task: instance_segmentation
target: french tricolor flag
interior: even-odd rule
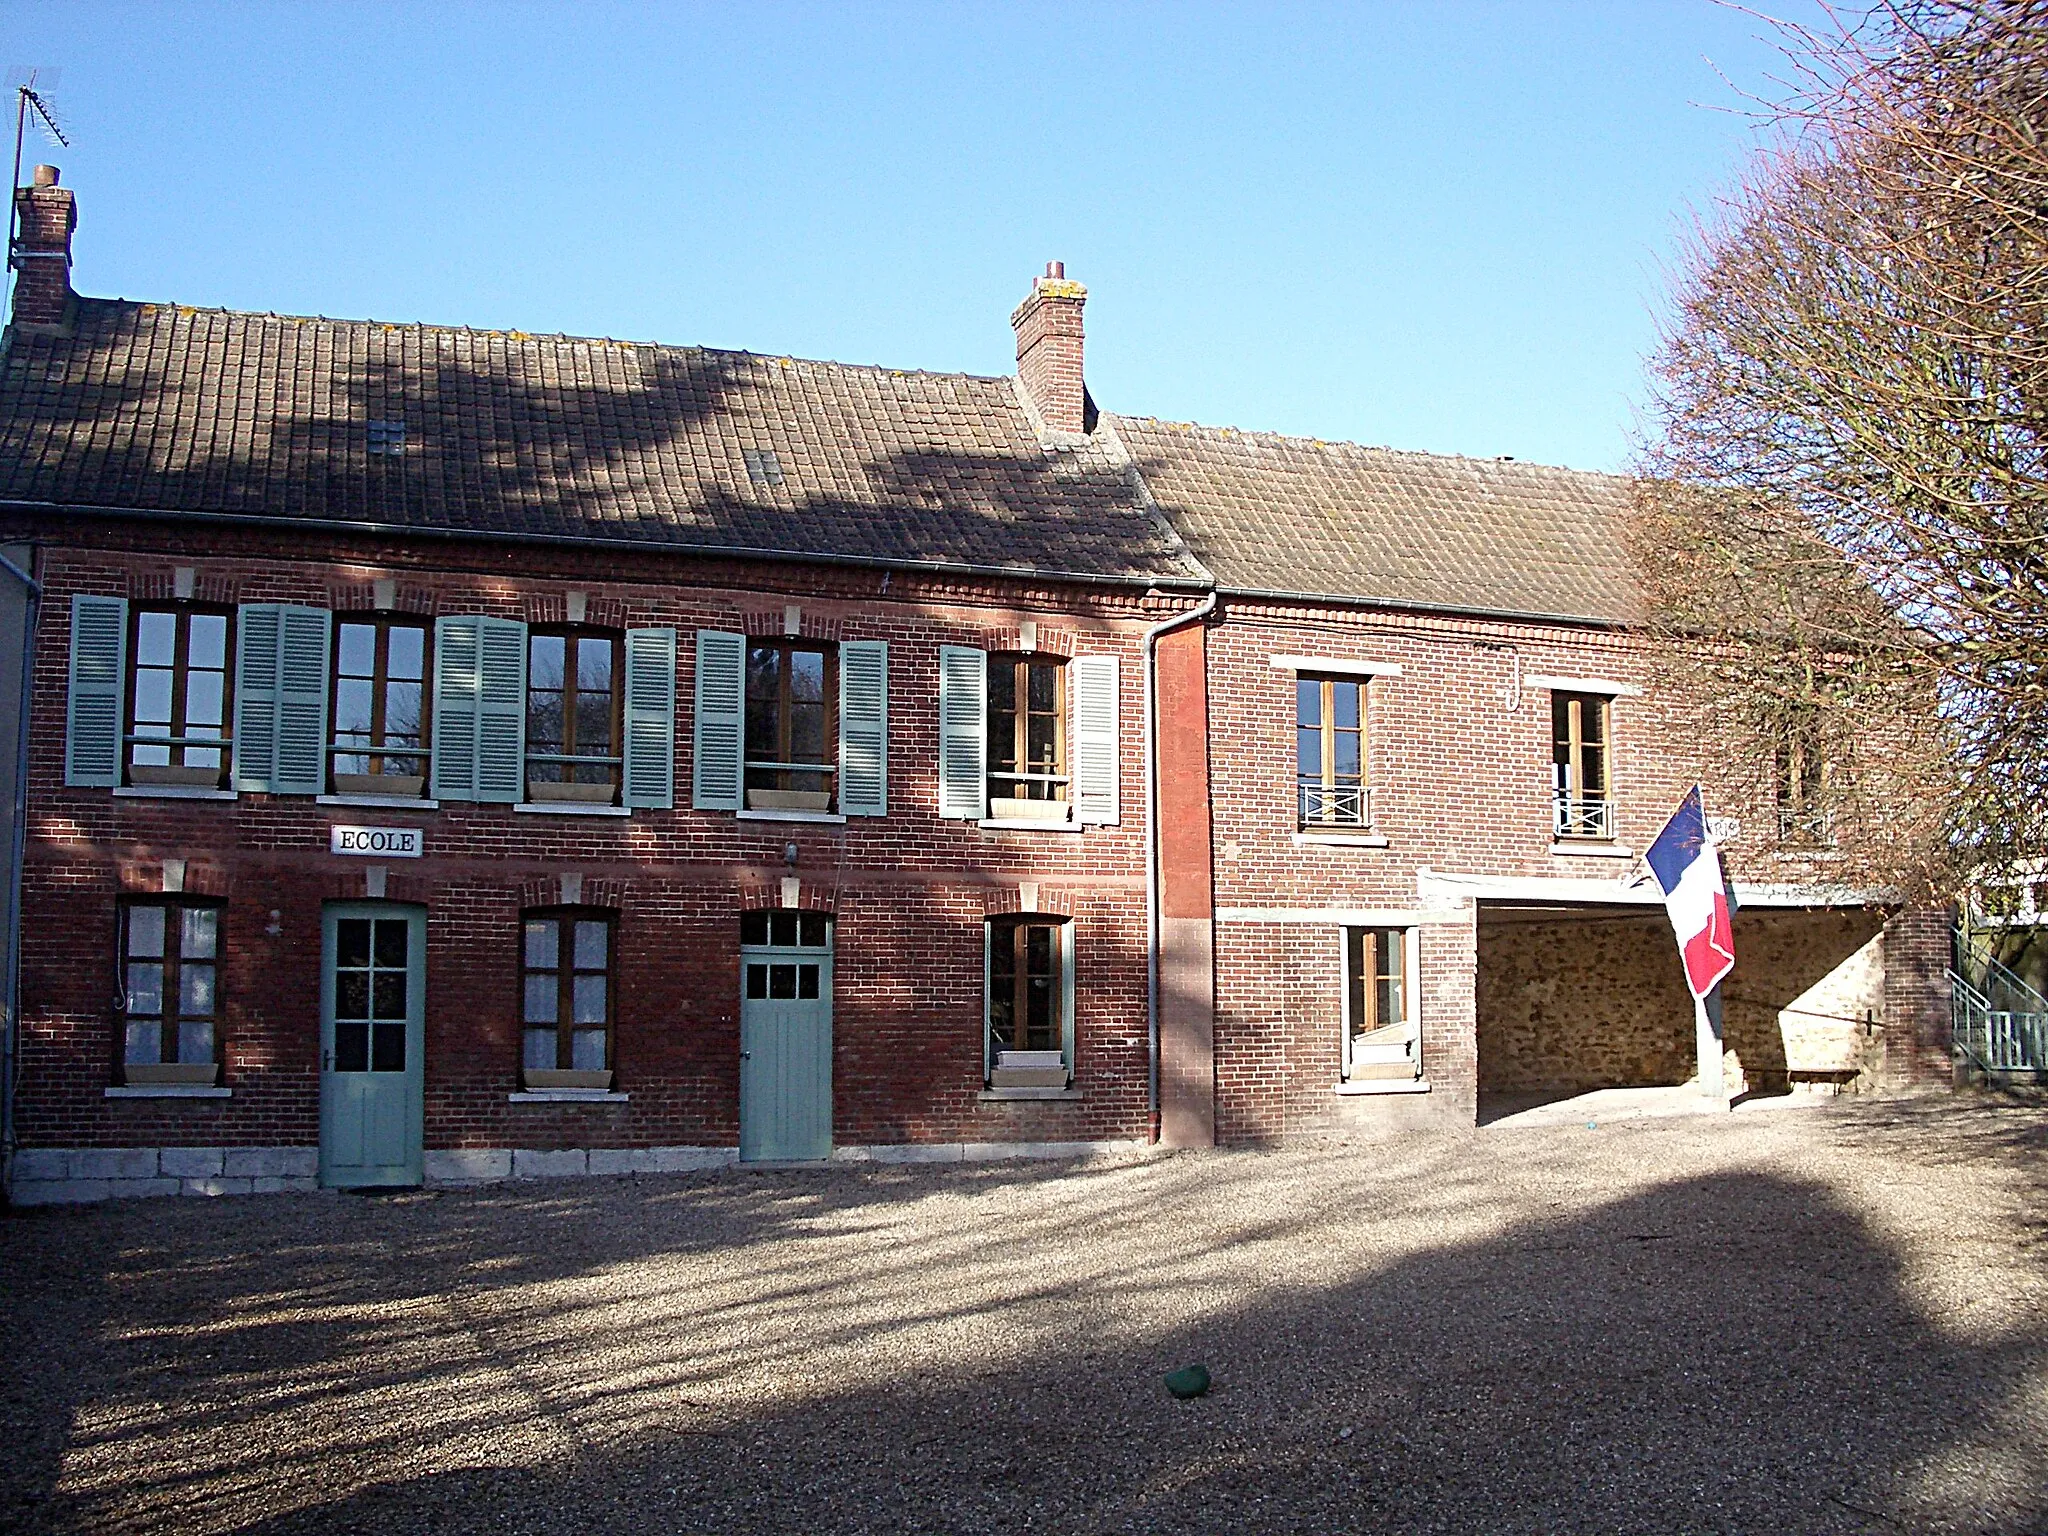
[[[1730,906],[1716,849],[1710,841],[1699,786],[1692,788],[1648,850],[1646,858],[1662,890],[1681,953],[1689,986],[1695,998],[1705,998],[1735,965]]]

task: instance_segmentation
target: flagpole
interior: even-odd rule
[[[1695,998],[1696,1046],[1700,1092],[1704,1098],[1725,1099],[1723,1036],[1723,1015],[1721,985],[1717,982],[1704,998]]]

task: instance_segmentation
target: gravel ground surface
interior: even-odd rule
[[[306,1533],[1053,1531],[2048,1531],[2048,1113],[2037,1100],[1897,1100],[1748,1118],[1489,1130],[1462,1137],[1069,1165],[866,1167],[544,1183],[373,1199],[335,1195],[145,1201],[0,1221],[0,1530]],[[1162,1375],[1194,1361],[1215,1374],[1208,1397],[1173,1401]]]

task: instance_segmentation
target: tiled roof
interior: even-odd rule
[[[1118,416],[1111,420],[1156,502],[1225,590],[1295,594],[1626,623],[1638,613],[1637,588],[1620,538],[1628,481],[1617,477],[1509,461],[1439,456]]]
[[[1201,580],[1203,573],[1170,530],[1148,510],[1113,439],[1045,449],[1005,379],[930,374],[610,341],[252,314],[82,298],[72,337],[16,336],[0,373],[0,499],[128,509],[298,517],[421,529],[624,540],[702,551],[734,550],[1135,579]],[[371,423],[404,423],[401,452],[374,452]]]

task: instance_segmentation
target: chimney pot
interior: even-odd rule
[[[1047,262],[1044,275],[1034,280],[1031,292],[1010,317],[1017,344],[1018,380],[1047,432],[1078,435],[1089,430],[1083,367],[1084,338],[1082,316],[1087,291],[1081,283],[1066,279],[1064,261]]]
[[[34,167],[33,176],[34,185],[38,187],[56,187],[60,181],[60,169],[54,166],[45,164],[39,164]]]

